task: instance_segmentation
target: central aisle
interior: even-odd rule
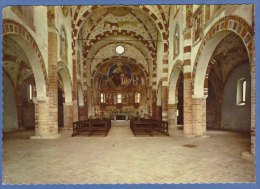
[[[134,137],[134,136],[130,128],[130,121],[124,121],[119,120],[117,121],[111,121],[111,129],[108,134],[107,137],[114,137],[112,138],[119,137]]]

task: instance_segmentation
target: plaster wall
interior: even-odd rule
[[[223,129],[233,130],[238,131],[250,132],[250,125],[251,105],[250,101],[251,99],[251,95],[250,88],[251,90],[250,77],[250,70],[249,63],[245,63],[240,65],[236,68],[233,71],[230,75],[225,85],[224,90],[223,100],[222,111],[222,119],[221,124]],[[241,105],[239,107],[236,103],[237,85],[237,81],[242,78],[246,78],[246,100],[245,105]]]
[[[183,18],[183,6],[180,6],[180,9],[177,14],[175,12],[171,11],[170,19],[169,28],[169,64],[168,79],[170,79],[172,69],[177,60],[183,60],[183,27],[184,29],[183,23],[184,25]],[[175,57],[173,56],[174,52],[174,39],[176,24],[180,25],[179,26],[180,41],[179,48],[179,54]]]
[[[71,43],[72,45],[72,40],[71,35],[72,37],[71,30],[71,19],[70,10],[66,17],[63,15],[61,7],[59,6],[60,7],[56,7],[56,17],[57,17],[56,21],[56,25],[59,32],[59,36],[62,32],[62,28],[63,26],[65,30],[68,47],[68,54],[67,52],[68,57],[67,62],[64,63],[67,63],[68,69],[70,73],[72,79],[73,72],[72,69],[72,48]],[[58,61],[60,61],[62,60],[60,56],[60,48],[61,42],[60,44],[60,39],[59,37],[58,44]]]
[[[15,93],[14,89],[10,80],[4,72],[3,73],[3,88],[6,90],[3,90],[3,130],[5,132],[16,130],[18,129],[18,124],[17,113]]]

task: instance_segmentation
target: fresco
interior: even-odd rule
[[[110,62],[103,64],[98,70],[95,75],[94,80],[95,88],[100,90],[106,93],[129,92],[135,92],[142,89],[146,87],[146,78],[143,71],[140,68],[140,67],[134,64],[130,64],[126,62],[126,63],[122,61],[110,61]],[[126,97],[126,99],[131,99],[127,97]],[[110,102],[111,100],[112,102],[112,96],[111,98]]]
[[[113,87],[122,88],[127,86],[130,82],[132,78],[132,72],[128,64],[123,63],[119,62],[117,62],[110,67],[108,71],[108,80]]]

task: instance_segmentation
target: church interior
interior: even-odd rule
[[[2,124],[3,140],[3,183],[16,184],[86,184],[96,183],[107,184],[142,183],[218,183],[255,182],[255,87],[254,4],[238,4],[236,5],[134,5],[24,6],[8,6],[3,9],[2,30],[2,52],[3,120]]]

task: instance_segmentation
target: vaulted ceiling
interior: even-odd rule
[[[213,60],[216,62],[213,67],[213,68],[218,75],[219,78],[225,83],[228,77],[231,72],[237,65],[241,63],[248,62],[249,60],[247,51],[243,42],[240,38],[240,37],[233,33],[232,33],[228,35],[218,44],[212,56],[211,61]]]
[[[79,44],[82,48],[82,53],[84,57],[84,66],[92,71],[89,72],[92,73],[96,70],[96,66],[102,64],[103,59],[119,56],[115,51],[115,47],[122,44],[125,48],[125,52],[123,56],[134,59],[145,68],[147,72],[152,73],[152,71],[155,66],[157,42],[158,40],[162,40],[162,31],[164,31],[168,24],[168,20],[170,11],[170,6],[150,5],[152,6],[98,6],[94,8],[90,6],[80,6],[76,7],[74,19],[75,19],[75,24],[79,26],[77,39]]]
[[[4,39],[3,37],[3,69],[11,81],[13,85],[14,89],[15,88],[33,75],[31,67],[29,63],[29,61],[25,53],[21,48],[13,39],[9,37],[5,37]]]

